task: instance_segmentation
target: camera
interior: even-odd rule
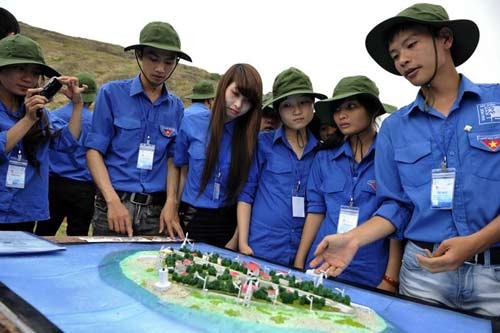
[[[45,97],[50,100],[57,92],[61,89],[62,85],[57,79],[56,77],[53,77],[43,86],[43,90],[38,94]],[[40,118],[42,114],[43,110],[41,109],[40,109],[36,111],[36,114],[39,119]]]

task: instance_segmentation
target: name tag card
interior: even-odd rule
[[[141,142],[138,156],[137,167],[138,169],[151,170],[152,170],[153,163],[154,157],[155,145],[146,143],[142,143]]]
[[[342,205],[340,211],[337,230],[337,233],[345,233],[353,229],[358,226],[359,212],[359,207],[354,207]]]
[[[456,176],[456,170],[453,168],[444,169],[432,169],[431,198],[432,209],[452,209],[453,204],[454,188]]]

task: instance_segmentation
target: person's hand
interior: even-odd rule
[[[114,201],[107,204],[107,213],[109,229],[118,233],[126,234],[130,237],[134,236],[133,235],[132,223],[131,219],[130,214],[127,208],[119,201]]]
[[[239,248],[239,252],[245,255],[253,256],[254,254],[254,253],[251,247],[247,244],[240,244]]]
[[[325,272],[330,276],[337,276],[341,274],[344,269],[348,266],[359,248],[358,242],[347,233],[345,234],[335,234],[324,237],[324,238],[317,247],[314,253],[314,258],[309,265],[314,268],[316,273]]]
[[[454,270],[463,265],[464,261],[474,256],[478,250],[477,245],[471,236],[462,236],[448,239],[441,243],[434,253],[432,253],[426,249],[426,256],[418,254],[416,256],[421,267],[433,273]]]
[[[43,107],[50,101],[45,97],[38,94],[42,91],[42,88],[37,88],[33,89],[28,89],[26,94],[24,103],[26,112],[25,117],[29,120],[34,123],[38,120],[37,110],[45,108]]]
[[[167,232],[170,238],[175,239],[177,235],[181,239],[185,238],[180,222],[179,216],[177,210],[177,206],[173,200],[167,200],[167,201],[162,210],[160,216],[160,220],[159,233]]]
[[[80,88],[78,78],[66,76],[62,76],[57,78],[58,81],[63,84],[63,88],[61,89],[61,93],[63,93],[67,98],[71,100],[73,104],[78,104],[83,103],[81,96],[81,93],[85,92],[88,87],[84,84]]]

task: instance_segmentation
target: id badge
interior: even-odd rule
[[[449,168],[444,170],[440,169],[432,169],[431,198],[432,209],[452,209],[453,203],[454,189],[456,174],[456,170],[453,168]]]
[[[152,170],[153,162],[154,158],[155,144],[141,143],[140,145],[137,164],[137,168],[140,169],[148,170]]]
[[[345,233],[353,229],[358,226],[359,212],[359,207],[354,207],[342,205],[340,209],[339,219],[338,222],[337,233]]]
[[[213,196],[213,200],[219,200],[220,194],[220,188],[221,184],[219,182],[215,182],[214,185]]]
[[[292,196],[292,213],[293,217],[299,217],[304,218],[305,216],[305,202],[304,197],[298,196]]]
[[[17,159],[10,159],[9,162],[6,179],[6,187],[22,189],[25,187],[25,180],[27,164],[27,160]]]

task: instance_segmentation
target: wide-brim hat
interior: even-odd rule
[[[265,106],[271,105],[282,100],[291,95],[304,94],[312,96],[319,99],[324,99],[328,96],[313,91],[312,83],[308,76],[297,68],[292,67],[283,71],[276,77],[273,85],[272,96]]]
[[[21,34],[9,36],[0,40],[0,67],[3,67],[20,64],[34,64],[39,66],[42,72],[42,74],[48,77],[59,76],[61,75],[54,69],[46,64],[40,46],[33,40]]]
[[[355,98],[361,96],[371,99],[377,107],[375,114],[375,117],[385,113],[385,109],[379,99],[379,90],[375,83],[366,76],[358,75],[356,76],[350,76],[342,78],[335,87],[331,98],[319,101],[315,103],[315,108],[316,114],[322,122],[327,123],[332,126],[336,126],[335,125],[332,115],[339,105],[347,98]]]
[[[215,91],[214,87],[212,83],[208,81],[203,80],[198,82],[193,86],[193,87],[191,95],[186,96],[187,99],[196,100],[201,100],[210,99],[215,97]]]
[[[382,67],[393,74],[401,75],[394,66],[394,62],[389,53],[387,35],[395,27],[403,24],[414,23],[437,28],[444,27],[449,27],[453,32],[453,43],[451,49],[451,53],[455,66],[459,66],[463,63],[472,55],[476,48],[479,40],[479,28],[473,21],[464,19],[456,20],[450,20],[446,10],[441,6],[432,4],[420,3],[408,7],[397,15],[382,22],[373,28],[368,34],[365,41],[366,48],[371,57]]]
[[[393,113],[399,109],[395,106],[387,103],[382,103],[383,106],[386,113],[392,114]]]
[[[91,74],[82,72],[75,75],[79,80],[79,83],[81,87],[84,83],[87,87],[87,88],[85,92],[81,93],[81,96],[84,103],[89,103],[94,102],[96,97],[97,91],[97,85],[95,80]]]
[[[126,51],[133,49],[139,49],[147,46],[177,53],[179,57],[187,61],[192,62],[192,60],[190,56],[181,50],[181,44],[180,39],[175,29],[169,23],[163,22],[149,22],[141,31],[139,40],[139,44],[131,45],[123,49]]]

